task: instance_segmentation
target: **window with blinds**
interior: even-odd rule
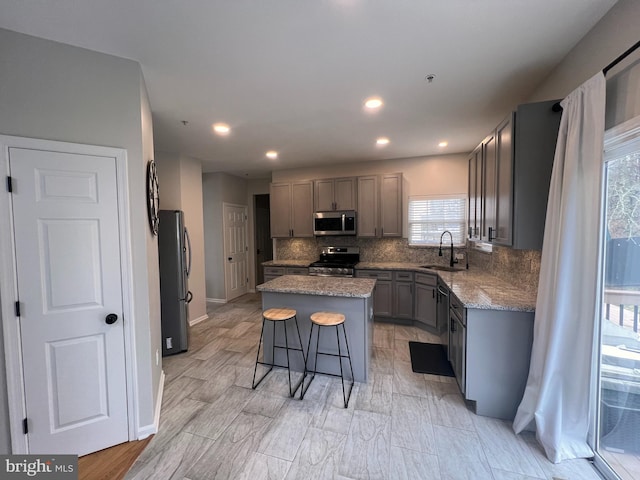
[[[452,195],[424,196],[410,196],[408,208],[409,245],[418,246],[439,246],[442,233],[446,230],[451,232],[455,246],[461,246],[465,245],[466,231],[466,194],[456,194]],[[445,244],[451,244],[447,234],[444,240]]]

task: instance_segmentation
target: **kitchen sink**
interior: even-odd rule
[[[421,268],[425,268],[433,270],[442,271],[446,271],[451,272],[460,271],[464,270],[461,268],[459,268],[442,265],[422,265]]]

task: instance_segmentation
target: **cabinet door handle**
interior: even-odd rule
[[[435,289],[433,289],[432,292],[432,298],[435,298]]]
[[[492,227],[488,227],[488,241],[491,242],[494,238],[495,240],[495,236],[493,236],[494,230]]]

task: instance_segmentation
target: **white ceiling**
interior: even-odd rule
[[[266,176],[271,170],[376,159],[386,159],[471,151],[511,108],[525,100],[591,27],[609,10],[616,0],[171,0],[0,0],[0,27],[135,60],[141,63],[153,112],[155,149],[202,159],[204,171],[222,171],[249,177]],[[386,104],[376,115],[363,112],[363,100],[373,94],[382,97]],[[213,122],[228,122],[233,132],[225,139],[211,134]],[[377,136],[388,136],[392,142],[384,148],[374,146]],[[278,150],[279,160],[265,159],[266,150]],[[437,76],[430,85],[424,78],[430,72]],[[436,145],[443,139],[450,143],[444,150]]]

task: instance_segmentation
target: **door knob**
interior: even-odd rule
[[[232,257],[228,257],[228,261],[232,261]]]
[[[115,323],[116,322],[118,318],[117,314],[111,313],[107,315],[105,319],[105,322],[110,325]]]

